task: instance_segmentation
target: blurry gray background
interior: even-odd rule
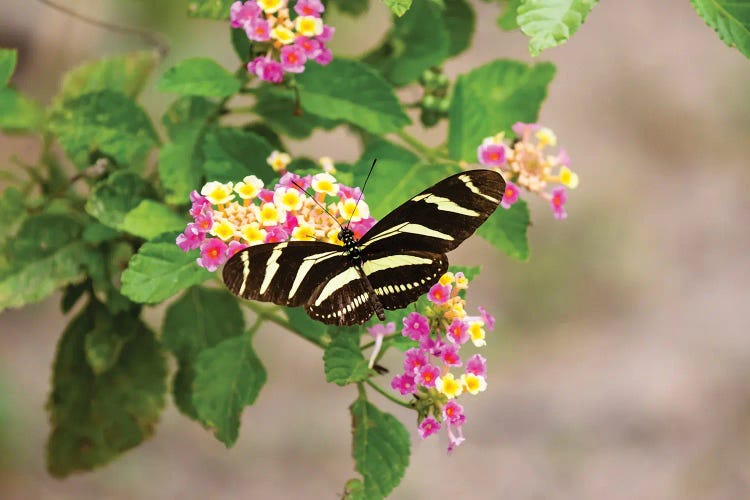
[[[446,457],[444,435],[421,443],[415,434],[413,417],[374,395],[375,404],[398,415],[413,434],[413,453],[407,475],[392,498],[623,499],[733,499],[750,497],[750,235],[748,231],[750,163],[750,63],[738,52],[725,46],[684,0],[613,0],[599,4],[569,43],[541,54],[559,67],[539,120],[555,130],[581,178],[581,186],[569,196],[567,221],[554,221],[546,203],[532,199],[531,261],[515,263],[476,237],[450,256],[453,263],[485,266],[469,293],[469,307],[484,305],[500,319],[483,353],[489,360],[489,389],[479,397],[465,399],[467,443]],[[153,439],[100,470],[58,481],[45,474],[43,454],[49,426],[44,409],[56,341],[65,324],[55,298],[0,315],[0,498],[335,498],[346,479],[355,476],[351,459],[348,405],[355,397],[355,389],[325,384],[320,351],[294,336],[271,329],[258,334],[256,344],[270,376],[256,404],[245,411],[238,445],[229,450],[169,405]],[[0,45],[20,48],[19,70],[13,82],[44,103],[54,94],[64,71],[85,60],[141,47],[137,41],[89,26],[29,0],[2,0]],[[185,57],[210,55],[232,69],[237,64],[223,23],[185,19],[182,2],[105,2],[70,0],[64,4],[99,18],[154,28],[165,33],[174,47],[159,72]],[[495,58],[530,60],[524,35],[499,32],[495,25],[497,7],[474,1],[479,13],[473,48],[445,67],[452,76]],[[352,56],[373,46],[387,26],[387,12],[376,0],[369,17],[354,20],[334,14],[328,21],[337,27],[333,53]],[[291,144],[293,153],[353,160],[358,156],[357,144],[342,131]],[[0,161],[7,166],[12,155],[34,162],[38,141],[0,135]],[[143,100],[157,118],[174,96],[155,93],[151,84]],[[435,144],[445,131],[409,130]],[[160,311],[148,315],[153,325],[161,324]],[[404,98],[418,98],[417,89],[405,89]]]

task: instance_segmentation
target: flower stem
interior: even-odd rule
[[[377,392],[387,399],[394,403],[409,409],[413,409],[412,405],[397,398],[387,392],[369,379],[364,381]]]

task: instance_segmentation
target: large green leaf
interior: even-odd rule
[[[69,71],[64,75],[60,92],[57,97],[62,100],[67,100],[91,92],[105,90],[116,91],[130,97],[136,97],[142,91],[151,73],[157,63],[157,54],[153,51],[140,51],[85,63]]]
[[[93,303],[87,307],[68,325],[59,342],[53,369],[52,390],[48,404],[52,431],[47,446],[47,466],[52,476],[63,477],[75,471],[89,470],[106,463],[151,436],[164,405],[166,363],[152,332],[139,323],[131,338],[123,345],[115,364],[97,376],[86,361],[85,346],[87,337],[97,326],[96,316],[107,313],[100,304]]]
[[[530,216],[527,204],[524,200],[519,200],[508,209],[498,208],[485,223],[481,225],[477,232],[482,237],[494,246],[513,258],[524,261],[529,259],[529,248],[527,238],[527,230],[530,223]]]
[[[215,102],[204,97],[196,96],[181,96],[170,105],[163,115],[161,120],[166,129],[169,138],[176,143],[195,143],[199,138],[209,122],[219,116],[219,105]]]
[[[141,203],[150,193],[150,186],[140,175],[129,171],[117,171],[95,186],[88,198],[85,206],[86,212],[107,226],[117,229],[123,222],[127,214]]]
[[[198,252],[194,251],[185,253],[175,244],[177,233],[167,233],[151,241],[144,243],[130,261],[128,267],[122,274],[122,285],[121,292],[136,303],[158,303],[174,295],[185,288],[202,283],[211,277],[210,273],[195,262]]]
[[[189,95],[212,97],[227,97],[237,92],[241,86],[241,82],[225,69],[213,60],[208,58],[192,58],[183,61],[166,71],[162,76],[157,85],[157,89],[164,92],[172,92]]]
[[[532,66],[509,60],[499,60],[487,64],[459,77],[456,83],[449,113],[449,151],[452,158],[473,162],[477,160],[476,154],[477,148],[485,137],[504,131],[511,134],[514,122],[535,122],[547,91],[547,87],[554,75],[555,69],[552,64],[542,63]]]
[[[43,109],[34,101],[17,92],[16,90],[9,88],[0,88],[0,129],[10,132],[18,132],[22,133],[31,132],[37,132],[44,129],[44,120],[45,114]]]
[[[230,7],[235,0],[191,0],[188,4],[188,15],[192,17],[199,17],[217,20],[224,20],[229,18]]]
[[[542,50],[562,44],[579,29],[598,0],[525,0],[518,8],[517,21],[522,31],[531,38],[529,42],[529,49],[532,56],[538,55]]]
[[[195,367],[196,374],[193,385],[193,404],[202,423],[212,429],[216,437],[228,447],[232,446],[237,440],[241,414],[245,406],[253,404],[266,380],[266,371],[252,346],[252,335],[248,334],[224,340],[214,347],[204,350],[199,355]]]
[[[457,55],[467,49],[471,44],[471,40],[475,31],[476,19],[475,11],[471,5],[467,0],[445,0],[445,7],[443,14],[445,25],[450,36],[450,44],[448,52],[448,57],[452,57]]]
[[[8,49],[0,48],[0,87],[3,87],[7,85],[15,69],[17,61],[17,49]]]
[[[151,200],[146,199],[141,201],[138,205],[127,213],[122,221],[118,226],[120,230],[145,239],[151,239],[165,232],[171,232],[183,230],[187,223],[184,217],[177,214],[164,204]]]
[[[324,353],[323,359],[326,376],[326,381],[335,383],[342,386],[355,382],[359,382],[365,380],[369,375],[368,361],[363,356],[359,346],[359,334],[351,333],[340,333],[334,337],[333,341],[328,345]]]
[[[50,128],[55,133],[70,159],[80,167],[87,167],[90,163],[89,154],[96,151],[112,157],[119,165],[137,165],[144,160],[149,150],[156,145],[157,139],[156,133],[146,112],[129,97],[121,93],[108,90],[102,90],[85,94],[65,102],[51,115]]]
[[[203,167],[208,180],[226,182],[230,181],[237,182],[249,175],[255,175],[267,182],[277,176],[268,164],[267,159],[273,149],[265,139],[251,132],[235,128],[216,128],[209,131],[203,139],[202,150],[205,160]]]
[[[350,408],[353,427],[353,455],[356,465],[356,470],[362,474],[364,480],[365,496],[369,499],[376,499],[385,498],[400,482],[404,475],[409,463],[410,451],[410,441],[409,434],[401,422],[391,415],[380,411],[366,400],[361,398],[354,402]]]
[[[383,134],[396,131],[411,122],[402,108],[390,85],[374,70],[361,62],[339,58],[335,58],[328,66],[307,65],[306,71],[297,77],[300,88],[301,105],[304,110],[324,118],[347,121],[374,134]]]
[[[95,374],[100,375],[114,366],[117,362],[124,347],[134,336],[139,334],[143,325],[129,312],[113,316],[104,308],[99,307],[96,311],[94,328],[87,333],[85,339],[85,352],[86,360]]]
[[[9,242],[6,250],[9,258],[8,267],[0,271],[0,311],[10,307],[19,307],[25,304],[41,300],[57,289],[74,282],[80,281],[84,276],[84,266],[89,250],[79,239],[82,229],[80,224],[73,219],[64,215],[52,214],[41,214],[27,219],[21,227],[16,238]]]
[[[295,114],[295,104],[293,99],[285,92],[272,88],[260,88],[256,95],[256,101],[253,111],[262,118],[264,122],[279,133],[300,139],[308,137],[317,129],[321,128],[329,130],[340,124],[340,121],[322,118],[310,112],[304,112],[300,114]]]
[[[497,21],[498,26],[503,30],[510,31],[518,28],[517,16],[517,12],[523,0],[506,0],[503,10]]]
[[[692,5],[708,26],[714,29],[727,46],[736,48],[746,57],[750,58],[750,2],[739,0],[690,0]]]

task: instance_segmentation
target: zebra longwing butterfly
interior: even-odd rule
[[[295,241],[263,244],[249,247],[235,254],[224,267],[223,278],[229,290],[240,297],[289,306],[303,305],[309,316],[324,323],[338,325],[363,324],[375,313],[381,321],[385,319],[384,310],[400,309],[415,301],[430,289],[448,269],[447,252],[455,248],[475,231],[496,209],[504,194],[505,182],[500,174],[491,170],[474,170],[457,174],[442,180],[404,203],[380,220],[358,241],[349,227],[343,226],[339,236],[344,246],[318,241]]]

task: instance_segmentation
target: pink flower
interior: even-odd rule
[[[418,427],[418,433],[421,438],[424,439],[435,433],[439,431],[441,427],[440,423],[436,421],[433,417],[428,417],[421,422]]]
[[[268,189],[262,188],[259,193],[257,197],[265,203],[273,203],[274,199],[274,191]]]
[[[208,233],[211,229],[213,225],[213,218],[210,211],[207,213],[205,212],[195,217],[195,222],[189,225],[194,226],[197,231],[203,234]]]
[[[446,452],[450,453],[457,447],[462,444],[466,439],[463,437],[461,425],[465,422],[465,417],[463,414],[461,420],[460,418],[461,424],[456,424],[457,436],[453,434],[451,429],[451,425],[447,425],[447,429],[449,436],[449,445]]]
[[[238,241],[232,240],[229,244],[226,252],[227,258],[231,258],[233,256],[238,252],[248,247],[249,246]]]
[[[430,332],[428,319],[419,313],[415,312],[411,312],[407,317],[402,320],[403,326],[402,335],[416,341],[429,336]]]
[[[453,400],[450,400],[444,405],[442,413],[444,418],[448,423],[453,424],[463,423],[465,419],[463,406],[459,404]],[[464,417],[464,420],[461,418]]]
[[[370,333],[373,337],[389,335],[395,332],[395,322],[390,322],[386,324],[379,323],[367,328],[368,333]]]
[[[512,129],[516,135],[520,137],[526,134],[530,134],[536,132],[541,129],[540,125],[535,123],[529,124],[521,122],[516,122],[512,127]]]
[[[211,214],[211,204],[208,199],[198,194],[197,191],[193,191],[190,196],[192,204],[189,212],[191,216],[195,218],[199,215],[205,212],[206,213]]]
[[[570,165],[570,158],[567,153],[565,149],[561,148],[560,148],[558,152],[558,156],[557,157],[558,161],[561,165],[569,167]]]
[[[261,13],[261,9],[255,0],[250,0],[243,3],[239,1],[233,3],[230,8],[230,22],[232,27],[235,28],[243,27]]]
[[[492,331],[494,330],[495,322],[495,318],[490,314],[489,314],[483,306],[478,306],[477,310],[478,309],[480,313],[481,317],[487,328],[487,330]]]
[[[299,225],[297,217],[288,211],[286,214],[286,220],[282,226],[285,232],[292,234],[293,229]]]
[[[411,373],[418,372],[420,369],[428,364],[427,359],[425,354],[422,350],[415,348],[411,348],[405,352],[405,356],[403,364],[404,371],[407,373]]]
[[[567,214],[565,210],[565,205],[567,198],[566,189],[563,187],[558,187],[553,189],[551,198],[550,203],[555,218],[559,220],[567,218]]]
[[[461,345],[465,343],[469,340],[468,325],[462,320],[455,318],[449,326],[446,334],[446,338],[451,342],[456,345]]]
[[[420,368],[415,379],[417,384],[421,385],[427,388],[435,387],[435,382],[440,375],[440,370],[439,368],[428,363],[424,366]]]
[[[414,376],[413,374],[403,373],[405,374],[398,375],[393,378],[391,382],[391,387],[399,392],[403,395],[416,393],[416,386]]]
[[[467,360],[466,367],[466,372],[477,376],[486,377],[486,359],[482,356],[478,354],[474,354]]]
[[[277,225],[266,228],[267,233],[266,236],[265,243],[269,243],[286,241],[289,237],[289,233],[281,226]]]
[[[462,362],[460,357],[458,354],[459,347],[455,345],[445,344],[441,351],[440,357],[446,366],[461,366]]]
[[[257,57],[247,65],[248,72],[254,74],[264,81],[275,83],[280,83],[283,79],[283,69],[280,63],[271,59],[272,58],[261,56]]]
[[[419,348],[435,356],[440,357],[446,344],[438,339],[432,339],[429,335],[419,340]]]
[[[346,186],[342,184],[339,184],[338,196],[343,202],[347,199],[352,199],[356,200],[359,199],[362,193],[359,187],[352,187]]]
[[[307,57],[303,48],[297,45],[289,45],[282,47],[280,53],[281,65],[284,70],[285,71],[293,73],[300,73],[304,71]]]
[[[361,239],[364,235],[368,231],[375,225],[377,221],[373,217],[368,217],[368,218],[357,221],[350,223],[349,228],[353,231],[356,238]]]
[[[313,59],[319,55],[322,49],[322,43],[316,39],[302,36],[298,36],[295,40],[295,46],[302,48],[307,58]]]
[[[317,63],[324,66],[328,64],[332,61],[333,57],[332,52],[327,47],[322,47],[320,52],[314,59]]]
[[[251,40],[261,42],[265,42],[270,40],[270,24],[266,19],[256,18],[244,25],[244,26],[247,37]]]
[[[198,231],[193,224],[189,224],[186,228],[184,232],[177,236],[176,243],[183,252],[187,252],[200,247],[202,242],[205,238],[205,234]]]
[[[335,28],[328,25],[324,25],[321,34],[316,37],[317,40],[321,42],[328,42],[332,39],[335,32]]]
[[[214,271],[227,260],[226,252],[227,250],[227,246],[224,242],[217,238],[209,238],[204,240],[200,247],[201,251],[201,255],[197,260],[198,265],[205,268],[210,272]]]
[[[505,163],[506,155],[506,150],[504,144],[488,143],[486,144],[482,144],[477,148],[478,159],[481,164],[492,167],[499,167]]]
[[[297,174],[290,172],[285,172],[281,177],[278,184],[275,187],[275,189],[282,187],[298,189],[294,183],[305,189],[309,187],[309,181],[306,186],[302,177]]]
[[[324,11],[324,7],[320,0],[298,0],[294,8],[296,13],[301,16],[309,16],[320,17],[320,14]]]
[[[518,201],[520,193],[518,186],[511,182],[507,181],[505,190],[503,198],[500,206],[505,209],[509,209],[512,205]]]
[[[430,288],[428,295],[428,299],[435,304],[440,305],[445,303],[450,297],[451,289],[451,285],[442,285],[438,282]]]

